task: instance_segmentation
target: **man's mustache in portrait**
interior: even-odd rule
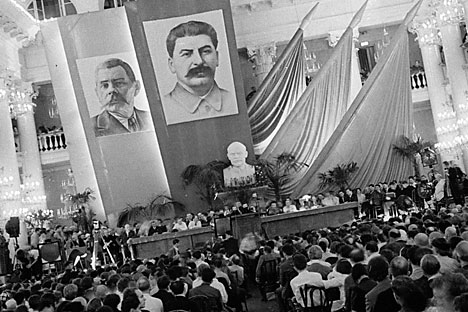
[[[119,103],[127,103],[125,97],[118,93],[114,92],[111,96],[110,100],[108,101],[106,105],[111,105]]]
[[[208,75],[212,75],[213,72],[211,68],[207,66],[201,65],[203,66],[200,66],[190,69],[186,75],[186,78],[193,78],[199,76],[200,74],[204,74],[206,76]]]

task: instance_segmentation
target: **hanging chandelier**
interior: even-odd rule
[[[5,100],[8,105],[11,117],[15,119],[29,112],[32,112],[35,106],[32,100],[36,98],[38,94],[33,91],[21,80],[15,77],[13,72],[8,69],[4,69],[0,71],[0,80],[3,80],[3,82],[0,86],[0,99]]]

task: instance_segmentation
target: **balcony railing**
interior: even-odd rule
[[[43,153],[51,152],[66,149],[67,145],[66,143],[66,139],[63,131],[60,131],[56,132],[38,135],[38,147],[40,152]]]
[[[417,90],[426,89],[427,87],[427,83],[425,73],[424,71],[418,71],[420,72],[413,73],[410,75],[411,87],[412,90]]]

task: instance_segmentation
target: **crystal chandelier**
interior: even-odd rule
[[[25,114],[25,113],[33,111],[33,110],[36,105],[31,101],[37,97],[37,93],[30,90],[26,86],[21,80],[16,78],[11,70],[4,69],[0,71],[0,80],[3,80],[3,82],[0,86],[0,99],[5,99],[9,107],[10,114],[12,118],[17,118]]]

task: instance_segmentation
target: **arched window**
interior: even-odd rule
[[[72,15],[77,14],[76,8],[75,7],[71,0],[33,0],[29,6],[28,5],[28,10],[32,16],[39,20],[41,20],[68,15]]]

